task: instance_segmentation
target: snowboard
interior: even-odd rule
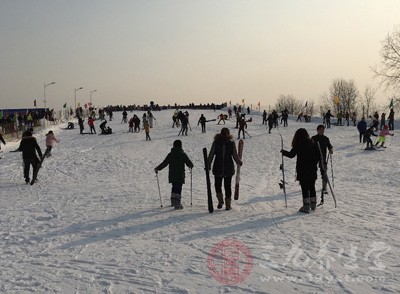
[[[210,174],[208,164],[208,157],[207,148],[203,148],[204,164],[204,166],[206,174],[207,194],[208,198],[208,209],[209,213],[213,213],[214,210],[213,205],[212,194],[211,189]]]
[[[48,153],[47,150],[46,151],[43,155],[42,158],[39,163],[37,168],[34,172],[32,178],[30,182],[30,185],[32,185],[36,182],[38,174],[39,171],[43,163],[43,162],[47,156]]]
[[[236,179],[235,184],[234,199],[237,200],[239,199],[239,194],[240,176],[240,172],[241,166],[238,165],[237,168]],[[238,156],[240,160],[242,159],[244,143],[245,142],[241,139],[240,138],[238,145]]]

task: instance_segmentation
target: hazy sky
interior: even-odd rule
[[[38,107],[43,107],[44,83],[57,82],[46,88],[47,107],[61,108],[66,101],[69,107],[74,105],[74,88],[84,87],[77,92],[77,101],[83,103],[89,101],[90,91],[98,90],[92,94],[93,103],[100,106],[111,104],[144,104],[152,100],[160,104],[240,101],[244,98],[246,103],[274,104],[279,94],[291,94],[300,99],[318,101],[320,95],[327,92],[334,78],[354,79],[360,91],[367,85],[379,85],[368,67],[380,63],[379,52],[382,40],[400,21],[400,0],[392,0],[195,0],[0,0],[0,108],[32,107],[34,98],[38,100]],[[379,92],[379,100],[384,102],[391,93]]]

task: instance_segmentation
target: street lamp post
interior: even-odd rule
[[[52,82],[48,84],[44,83],[44,101],[43,99],[45,111],[46,113],[46,102],[47,104],[46,95],[46,87],[52,85],[56,83],[54,82]]]
[[[91,96],[92,98],[92,93],[97,91],[97,89],[95,90],[90,91],[90,106],[92,103],[92,99]]]
[[[75,88],[74,91],[74,101],[75,105],[74,103],[75,107],[75,112],[77,108],[76,105],[76,93],[79,89],[80,90],[84,88],[82,87],[78,88]]]

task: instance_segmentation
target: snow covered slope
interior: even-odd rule
[[[284,196],[278,185],[281,178],[280,166],[280,139],[276,129],[268,134],[259,114],[254,114],[247,131],[252,137],[245,137],[240,199],[232,202],[233,211],[215,210],[213,214],[208,213],[205,174],[203,167],[202,147],[210,148],[214,135],[224,126],[211,122],[207,123],[207,133],[203,135],[197,121],[202,112],[208,120],[216,118],[219,113],[207,110],[189,110],[192,131],[185,137],[177,136],[179,129],[171,127],[172,109],[154,113],[157,122],[150,134],[152,141],[145,141],[145,133],[127,133],[129,127],[121,122],[122,113],[115,113],[115,119],[108,123],[115,133],[111,135],[80,135],[78,130],[62,130],[59,125],[51,128],[61,141],[53,150],[53,156],[45,161],[38,177],[39,182],[32,186],[24,184],[21,153],[8,153],[19,145],[10,141],[3,149],[5,157],[0,160],[1,237],[0,242],[0,292],[5,293],[302,293],[398,293],[400,289],[399,245],[400,201],[399,193],[400,151],[398,134],[389,138],[384,151],[363,151],[359,143],[357,129],[352,126],[333,127],[325,131],[334,146],[333,162],[335,191],[339,206],[335,209],[331,196],[326,194],[324,206],[307,215],[297,212],[301,204],[300,186],[295,181],[295,159],[285,159],[288,200],[288,209],[284,208]],[[154,169],[167,155],[174,140],[180,138],[183,142],[183,147],[193,162],[193,206],[190,206],[190,174],[187,169],[182,195],[184,209],[178,212],[169,207],[170,187],[167,168],[159,173],[163,208],[161,208]],[[296,129],[304,126],[312,136],[316,133],[317,119],[310,123],[297,123],[290,119],[288,128],[279,127],[286,149],[290,149],[291,140]],[[44,135],[49,129],[35,134],[44,152]],[[225,126],[229,127],[236,138],[235,122],[227,121]],[[132,112],[129,117],[136,113],[140,118],[144,112]],[[322,186],[317,180],[318,191]]]

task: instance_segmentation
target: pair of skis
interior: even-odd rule
[[[208,162],[208,155],[207,148],[203,148],[203,153],[204,161],[206,176],[207,189],[208,203],[208,210],[211,214],[214,210],[212,196],[211,185],[209,169]],[[235,190],[234,195],[234,199],[237,200],[239,199],[240,176],[240,166],[238,165],[236,173]],[[243,140],[239,140],[238,147],[238,156],[241,161],[243,153],[244,142]]]

